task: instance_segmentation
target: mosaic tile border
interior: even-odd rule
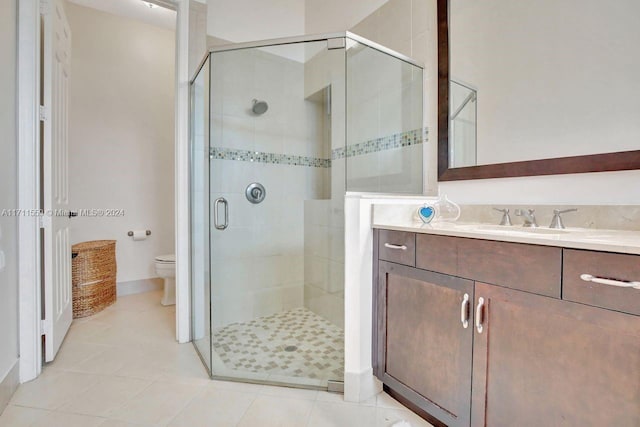
[[[332,150],[332,160],[341,159],[345,157],[351,157],[400,148],[421,144],[428,141],[428,128],[422,128],[378,138],[360,143],[350,145],[345,148],[343,147]]]
[[[326,168],[331,167],[331,160],[306,156],[302,156],[282,154],[225,148],[223,147],[212,147],[210,150],[210,159],[214,159],[231,160],[285,165],[304,166]]]
[[[325,168],[330,168],[333,160],[363,155],[421,144],[428,141],[428,128],[423,128],[390,135],[332,150],[331,159],[255,151],[217,147],[210,147],[210,159],[230,160],[283,165],[303,166]]]

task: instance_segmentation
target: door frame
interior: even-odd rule
[[[180,343],[190,342],[189,245],[189,212],[188,201],[189,179],[189,50],[190,44],[189,25],[191,4],[202,3],[198,0],[150,0],[155,3],[176,10],[175,113],[175,235],[176,270],[176,340]],[[41,46],[40,9],[48,5],[47,0],[19,0],[18,6],[18,209],[33,213],[40,205],[40,120],[39,116],[40,94],[40,52]],[[41,291],[41,221],[39,215],[19,215],[18,222],[19,242],[18,246],[19,266],[19,366],[21,383],[32,380],[40,375],[42,367],[41,315],[42,311]]]
[[[39,117],[40,91],[40,6],[38,0],[20,0],[18,4],[18,181],[18,209],[37,209],[40,205],[40,167],[39,163],[40,151]],[[19,370],[21,383],[35,378],[41,373],[42,346],[41,335],[41,289],[40,222],[37,216],[20,215],[18,219],[19,297]]]

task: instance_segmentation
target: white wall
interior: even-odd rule
[[[573,205],[635,205],[640,204],[640,186],[636,185],[640,180],[640,171],[623,171],[619,172],[611,172],[516,178],[479,180],[440,183],[440,191],[458,203],[469,204],[513,204],[536,205],[544,204]]]
[[[16,109],[17,13],[16,0],[0,1],[0,28],[3,28],[3,35],[0,39],[0,92],[0,134],[2,138],[0,145],[0,210],[17,208],[17,180]],[[1,384],[18,360],[18,295],[17,218],[13,216],[0,216],[0,382]],[[3,390],[0,386],[0,412],[3,410],[6,396]]]
[[[162,27],[171,30],[175,30],[176,26],[175,12],[167,8],[159,7],[151,9],[144,3],[140,0],[68,0],[74,3],[83,6],[104,11],[111,14],[125,17],[156,26]]]
[[[70,84],[70,148],[69,152],[70,178],[70,199],[72,208],[101,208],[124,209],[124,217],[77,217],[72,224],[72,242],[100,239],[117,239],[118,283],[155,277],[154,256],[174,253],[174,43],[174,32],[103,12],[68,3],[66,8],[72,33],[72,54]],[[147,240],[134,242],[126,233],[135,229],[149,229],[153,233]]]
[[[305,28],[305,0],[283,0],[273,1],[251,0],[208,0],[207,33],[209,35],[236,43],[249,41],[303,35]]]
[[[375,11],[388,1],[386,0],[351,0],[347,1],[335,0],[305,0],[305,30],[307,34],[318,34],[322,33],[343,31],[347,30]]]
[[[239,42],[331,32],[347,30],[384,4],[388,0],[351,0],[346,2],[338,0],[282,0],[266,2],[259,0],[208,0],[208,18],[207,31],[208,35],[235,42]]]
[[[208,50],[207,41],[207,5],[198,1],[190,1],[189,6],[189,78],[192,78]]]

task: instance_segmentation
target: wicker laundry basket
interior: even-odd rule
[[[73,318],[80,318],[92,315],[101,311],[116,301],[116,271],[115,240],[101,240],[78,243],[72,246],[72,282]]]

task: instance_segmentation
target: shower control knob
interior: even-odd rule
[[[264,200],[266,196],[266,191],[263,185],[259,183],[251,183],[246,189],[245,194],[248,201],[254,204],[258,204]]]

